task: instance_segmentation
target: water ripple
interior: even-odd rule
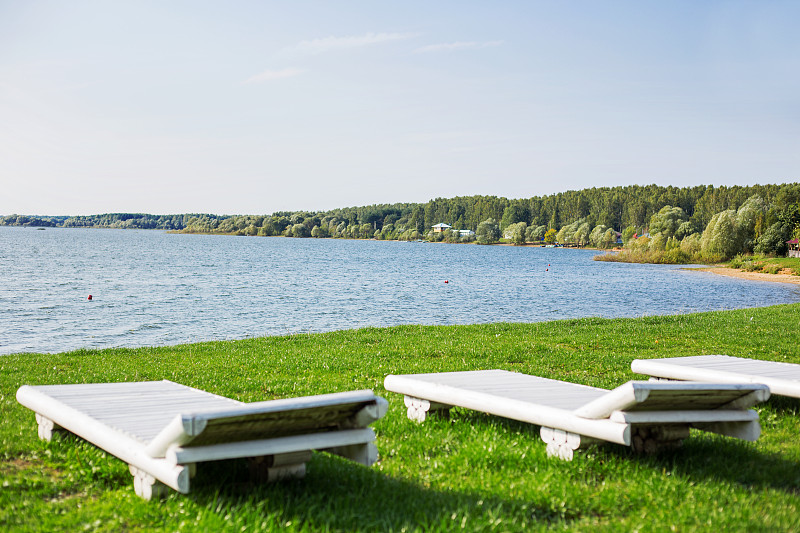
[[[71,229],[54,229],[45,232],[24,228],[0,228],[0,355],[24,351],[55,352],[85,348],[159,345],[399,324],[461,324],[505,321],[526,322],[589,316],[627,317],[761,306],[800,301],[800,292],[795,286],[747,281],[682,270],[665,265],[633,265],[593,262],[592,251],[456,245],[429,246],[416,243],[181,235],[152,231]]]

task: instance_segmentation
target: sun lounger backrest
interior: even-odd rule
[[[162,456],[170,446],[179,445],[185,447],[213,445],[222,442],[239,442],[257,439],[282,437],[351,428],[362,428],[385,415],[387,404],[385,400],[376,396],[369,390],[364,390],[307,397],[242,404],[226,409],[180,414],[148,445],[147,452],[154,457]]]

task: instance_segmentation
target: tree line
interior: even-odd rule
[[[731,250],[752,251],[757,248],[768,253],[779,253],[786,240],[796,232],[798,206],[800,202],[800,183],[770,185],[677,187],[652,185],[593,188],[518,199],[490,196],[464,196],[434,199],[424,203],[400,203],[341,208],[322,212],[277,212],[270,215],[221,215],[203,214],[157,215],[119,213],[69,217],[42,217],[15,215],[0,217],[0,225],[158,229],[191,233],[328,238],[368,238],[402,240],[420,239],[491,243],[503,237],[513,243],[536,242],[557,242],[606,248],[616,245],[620,236],[627,246],[633,237],[650,233],[644,240],[635,239],[640,252],[648,241],[647,251],[668,251],[680,249],[680,244],[691,237],[684,247],[687,256],[696,257],[695,249],[704,250],[708,257],[730,256]],[[447,223],[453,229],[435,234],[430,228],[437,223]],[[711,235],[736,234],[728,244],[721,244],[722,236],[712,240]],[[672,260],[686,258],[672,251]],[[475,235],[463,234],[454,230],[471,230]]]
[[[0,226],[58,227],[77,227],[100,228],[135,229],[183,230],[191,219],[202,216],[214,219],[222,219],[227,217],[216,215],[184,214],[174,215],[160,215],[125,213],[109,213],[105,214],[82,216],[34,216],[14,214],[0,217]]]
[[[770,202],[755,193],[737,208],[725,209],[714,214],[704,227],[698,227],[682,208],[666,205],[651,218],[647,233],[640,237],[634,233],[635,229],[629,227],[622,235],[625,247],[619,254],[599,256],[595,259],[618,261],[660,263],[688,263],[692,262],[715,263],[731,259],[741,254],[786,255],[788,240],[800,238],[800,186],[795,184],[784,189]]]

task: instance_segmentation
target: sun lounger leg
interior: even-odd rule
[[[346,458],[364,465],[369,466],[376,462],[378,457],[378,453],[376,445],[372,442],[369,443],[335,447],[320,450]]]
[[[306,462],[310,460],[311,456],[311,451],[301,451],[290,453],[248,458],[248,467],[252,477],[261,482],[272,482],[287,479],[295,479],[304,478],[306,471]]]
[[[137,495],[146,500],[150,500],[154,497],[159,498],[166,495],[169,489],[168,487],[146,472],[130,465],[129,469],[134,478],[134,488]]]
[[[63,429],[48,418],[36,412],[35,417],[38,424],[38,435],[40,439],[50,441],[52,437],[53,432]]]
[[[692,426],[700,430],[738,438],[749,441],[756,441],[759,437],[761,433],[761,427],[759,422],[756,420],[749,422],[721,422],[705,424],[695,424]]]
[[[571,461],[574,455],[574,451],[596,441],[595,439],[591,439],[580,435],[562,430],[542,426],[540,430],[540,435],[542,439],[547,445],[546,449],[548,456],[557,457],[566,461]]]
[[[452,406],[409,396],[405,396],[404,401],[407,408],[407,415],[409,419],[419,422],[424,422],[427,412],[432,411],[449,410]]]

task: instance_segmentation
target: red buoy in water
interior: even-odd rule
[[[449,283],[449,280],[444,280],[444,283],[447,284]]]
[[[87,299],[90,300],[92,300],[92,296],[93,295],[89,294]]]

